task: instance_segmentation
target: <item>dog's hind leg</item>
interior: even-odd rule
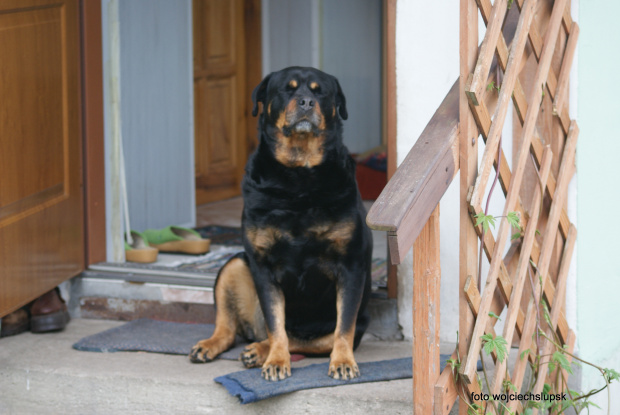
[[[199,341],[192,349],[189,356],[190,360],[195,363],[202,363],[211,361],[220,354],[234,345],[236,333],[238,333],[250,338],[264,338],[264,323],[252,277],[244,254],[239,254],[228,261],[220,271],[217,278],[215,288],[216,320],[214,334],[208,339]]]

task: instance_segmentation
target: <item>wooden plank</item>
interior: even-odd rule
[[[502,252],[510,231],[510,226],[506,218],[507,213],[513,210],[517,200],[525,166],[528,156],[527,151],[521,151],[510,185],[510,190],[507,195],[502,219],[500,223],[495,250],[491,261],[489,273],[482,297],[480,316],[476,322],[468,355],[464,363],[461,367],[463,376],[466,381],[470,381],[475,373],[477,361],[477,354],[481,346],[481,340],[488,315],[488,311],[492,300],[492,296],[497,284],[497,276],[502,258]],[[557,38],[563,10],[566,4],[566,0],[557,0],[551,16],[539,65],[536,73],[534,85],[542,85],[547,77],[555,44]],[[528,100],[530,104],[525,120],[523,131],[522,148],[529,149],[542,97],[537,88],[533,88]],[[476,181],[472,201],[476,201],[475,205],[480,205],[486,185],[486,181],[479,181],[481,174]],[[483,159],[483,169],[490,169],[493,158],[492,153],[486,155],[489,148],[497,150],[497,142],[485,148],[486,160]],[[524,6],[524,14],[529,9]],[[497,120],[492,124],[492,130]],[[490,133],[489,141],[493,138]]]
[[[556,115],[562,113],[568,92],[568,85],[570,76],[570,72],[575,52],[579,34],[579,25],[574,21],[568,37],[568,38],[560,71],[556,93],[553,103],[553,114]]]
[[[537,60],[540,60],[542,53],[543,40],[538,31],[536,25],[532,25],[528,37]],[[550,69],[546,82],[546,86],[551,99],[554,99],[557,87],[557,78],[554,71]],[[565,134],[567,134],[570,123],[570,118],[567,109],[564,109],[559,116],[560,123]],[[570,28],[572,21],[570,14],[570,2],[567,2],[562,19],[562,23],[567,33],[570,32],[566,25]],[[517,0],[517,5],[521,11],[525,0]]]
[[[536,236],[535,234],[538,221],[538,215],[532,215],[525,231],[525,235],[522,244],[520,256],[517,267],[515,283],[512,292],[504,325],[503,336],[506,340],[507,344],[511,345],[518,315],[521,310],[521,297],[525,283],[527,271],[530,266],[529,262],[531,249]],[[500,362],[496,363],[494,380],[491,390],[495,394],[499,393],[504,381],[504,376],[508,359],[507,358]],[[553,155],[549,146],[546,146],[541,170],[540,172],[541,180],[545,182],[550,171],[552,158]],[[531,205],[530,212],[537,212],[542,202],[542,195],[540,187],[536,187]]]
[[[501,29],[507,9],[507,0],[496,0],[492,8],[484,38],[481,45],[471,83],[466,86],[466,93],[475,106],[479,104],[479,97],[481,97],[486,87],[486,82],[494,55],[498,44],[498,39],[501,34]]]
[[[467,196],[469,189],[474,183],[477,173],[478,133],[474,118],[469,110],[469,103],[465,91],[465,84],[475,65],[478,42],[478,11],[474,0],[460,0],[460,34],[459,38],[460,70],[459,100],[460,120],[459,151],[460,179],[460,195],[459,260],[459,341],[458,348],[460,356],[466,356],[468,352],[474,324],[473,314],[468,305],[464,290],[465,284],[468,276],[477,275],[477,239],[476,232],[469,219],[469,207],[467,201]],[[469,409],[464,405],[459,405],[459,415],[467,415]],[[468,387],[475,390],[479,385],[475,382]]]
[[[456,382],[452,368],[448,363],[440,375],[434,387],[434,408],[433,415],[448,415],[452,408],[458,398],[458,392],[456,388]],[[456,361],[457,359],[457,354],[455,350],[449,359]]]
[[[559,208],[563,203],[563,197],[566,195],[569,177],[568,168],[574,161],[574,156],[578,133],[578,128],[573,120],[573,126],[565,147],[558,179],[558,197],[552,203],[546,230],[543,239],[543,245],[541,251],[541,257],[538,264],[538,271],[542,278],[544,287],[548,279],[547,275],[547,271],[555,239],[555,234],[552,229],[557,226],[557,222],[559,219]],[[528,307],[522,339],[519,350],[519,354],[531,347],[531,337],[534,332],[536,320],[536,304],[540,303],[541,293],[541,289],[540,284],[536,284],[534,296]],[[525,364],[522,360],[518,359],[514,369],[513,378],[513,384],[519,389],[521,386],[525,369]],[[567,259],[570,263],[570,258],[562,258],[562,263]],[[514,409],[514,404],[512,407],[509,402],[508,408]],[[573,242],[569,242],[567,237],[567,245]],[[566,337],[561,341],[566,341]]]
[[[384,7],[385,24],[384,31],[384,45],[385,63],[384,82],[385,104],[384,108],[385,138],[387,145],[387,178],[389,181],[397,169],[396,136],[397,121],[396,80],[396,0],[384,0]]]
[[[521,122],[522,122],[527,109],[527,104],[525,94],[518,77],[517,77],[512,97],[517,114]],[[497,60],[501,69],[505,72],[508,64],[508,53],[507,40],[500,34],[497,45]],[[478,5],[483,19],[486,23],[488,20],[491,8],[491,4],[490,0],[477,0]]]
[[[561,269],[558,278],[558,285],[559,295],[557,295],[551,309],[550,318],[552,326],[551,330],[555,331],[564,299],[566,287],[566,282],[577,235],[576,228],[571,226],[562,257]],[[541,346],[542,354],[547,356],[552,354],[555,346],[541,337]],[[533,390],[533,394],[540,394],[546,380],[546,376],[539,376]],[[542,359],[539,369],[540,373],[547,373],[546,369],[550,359]],[[552,336],[553,334],[548,332],[547,335]],[[537,413],[535,408],[533,414]]]
[[[383,70],[384,103],[383,107],[384,133],[384,138],[387,148],[387,180],[389,181],[397,170],[397,151],[396,136],[397,130],[396,71],[396,0],[383,0],[384,11],[383,44],[384,63]],[[388,263],[387,292],[389,298],[397,298],[397,291],[398,287],[397,278],[397,269],[394,264]]]
[[[372,229],[388,231],[388,241],[392,263],[398,264],[410,248],[432,212],[449,186],[458,169],[458,113],[459,109],[458,82],[456,82],[429,122],[417,141],[371,208],[367,216],[367,223]]]
[[[532,141],[530,150],[539,166],[542,159],[543,145],[539,135],[536,132]],[[565,209],[563,208],[560,219],[560,231],[565,239],[567,236],[570,225],[570,221],[567,213]],[[556,179],[553,173],[551,173],[547,181],[546,186],[547,193],[552,201],[555,196],[556,183]]]
[[[434,384],[433,380],[438,378],[440,373],[439,349],[440,295],[440,251],[439,206],[437,206],[415,241],[413,251],[413,348],[413,401],[414,413],[431,413],[434,407]]]
[[[104,152],[103,77],[102,48],[102,9],[100,0],[82,3],[81,17],[82,21],[82,53],[83,87],[82,95],[83,103],[83,135],[84,173],[85,241],[86,255],[85,262],[86,266],[105,261],[106,257],[106,214],[105,191],[105,159],[101,156]]]
[[[574,352],[574,346],[576,337],[572,329],[569,333],[569,336],[566,342],[566,349],[568,353],[573,354]],[[558,393],[563,393],[566,389],[563,380],[561,380],[561,384],[558,387]],[[562,373],[562,379],[568,380],[568,373],[565,369],[557,368],[556,371],[561,369]],[[572,363],[573,357],[568,354],[565,355],[570,365]],[[553,414],[556,415],[559,413],[554,411]]]
[[[521,338],[521,341],[519,345],[518,355],[513,371],[512,382],[519,391],[521,387],[527,365],[527,361],[524,357],[524,354],[527,354],[527,350],[534,346],[535,342],[529,340],[531,337],[535,327],[536,321],[536,312],[534,300],[532,298],[529,302],[526,314],[524,329],[524,334]],[[511,411],[515,411],[517,402],[517,400],[509,401],[507,406]]]
[[[535,0],[526,0],[526,3],[520,16],[510,54],[507,68],[499,95],[498,101],[488,135],[480,169],[480,173],[476,180],[472,197],[472,205],[482,205],[482,201],[490,174],[491,168],[496,155],[500,137],[508,108],[508,104],[511,99],[515,83],[519,73],[520,65],[520,61],[522,57],[526,41],[526,37],[534,15],[534,10]]]
[[[481,100],[478,106],[470,104],[471,110],[481,133],[486,142],[491,126],[491,117],[484,100]],[[512,96],[514,107],[516,111],[520,122],[523,124],[525,115],[527,111],[527,103],[518,77],[515,82],[515,88]],[[510,171],[504,157],[502,151],[502,159],[500,177],[500,183],[505,195],[507,192],[507,185],[510,181]],[[532,144],[532,151],[536,158],[539,164],[542,156],[542,142],[539,134],[536,129]],[[570,223],[567,213],[563,210],[560,222],[560,229],[564,238],[566,237]],[[487,13],[491,8],[490,0],[477,0],[483,19],[488,19]],[[552,199],[555,188],[555,178],[552,172],[547,183],[551,197]],[[498,45],[498,61],[501,65],[502,61],[507,61],[507,57],[503,57]],[[564,122],[567,115],[567,111],[561,111],[563,116],[561,122],[568,126],[569,122]],[[552,70],[550,69],[548,78],[552,78]],[[494,165],[496,168],[497,162],[497,157],[495,157]],[[531,25],[530,33],[533,27],[535,31],[535,25]],[[517,207],[517,210],[524,211],[521,207]],[[507,33],[507,39],[512,37]],[[535,245],[535,252],[539,249]],[[505,71],[505,66],[501,68]],[[565,132],[569,131],[565,128]]]

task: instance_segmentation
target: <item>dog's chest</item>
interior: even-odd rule
[[[355,231],[355,222],[351,219],[337,221],[320,221],[309,224],[299,224],[295,226],[281,226],[287,224],[255,225],[248,225],[245,229],[245,236],[252,248],[253,252],[258,259],[270,258],[272,260],[294,257],[300,262],[311,256],[319,257],[323,256],[344,255]]]

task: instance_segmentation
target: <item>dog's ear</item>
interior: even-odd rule
[[[337,88],[336,99],[336,105],[341,118],[345,120],[348,118],[348,114],[346,106],[346,100],[341,87],[337,79],[335,78],[334,77]]]
[[[272,74],[269,74],[262,80],[260,84],[256,86],[252,93],[252,98],[253,104],[252,115],[255,116],[258,114],[258,102],[265,104],[267,87]]]

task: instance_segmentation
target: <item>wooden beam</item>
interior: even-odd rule
[[[434,409],[433,413],[436,415],[448,415],[457,399],[458,399],[458,394],[455,377],[454,376],[454,370],[451,365],[447,364],[439,377],[439,378],[434,387]],[[451,355],[450,360],[455,361],[457,360],[457,355],[456,351]]]
[[[106,260],[106,225],[105,182],[104,135],[103,82],[101,0],[82,2],[81,15],[82,48],[81,52],[83,81],[82,102],[82,135],[84,166],[85,246],[86,253],[85,266]]]
[[[480,169],[480,173],[476,179],[471,200],[472,205],[482,205],[482,201],[490,174],[493,163],[495,159],[509,103],[513,94],[514,86],[520,70],[520,64],[525,46],[528,31],[534,15],[534,10],[535,0],[526,0],[526,4],[520,17],[507,66],[507,68],[499,95],[498,101],[488,135]]]
[[[477,61],[470,84],[466,85],[466,93],[474,105],[478,105],[479,99],[482,95],[486,87],[486,82],[494,55],[498,44],[498,40],[501,35],[501,29],[507,9],[507,0],[496,0],[491,10],[485,35],[480,48]]]
[[[464,289],[468,277],[477,275],[477,237],[476,232],[469,219],[469,207],[467,201],[467,195],[476,178],[478,171],[477,155],[478,151],[478,130],[469,107],[469,101],[465,93],[466,81],[475,68],[478,46],[478,10],[474,0],[460,0],[460,41],[459,45],[460,63],[459,94],[460,127],[459,142],[460,194],[459,263],[459,339],[458,350],[460,356],[466,356],[471,342],[474,323],[473,314],[468,304]],[[459,415],[467,415],[468,409],[466,405],[459,405]],[[468,388],[477,388],[477,384],[470,384]]]
[[[410,249],[422,228],[441,199],[458,170],[459,163],[458,158],[458,117],[458,81],[453,86],[408,154],[369,211],[366,221],[372,229],[388,231],[388,241],[392,263],[398,264]]]
[[[440,311],[440,247],[439,206],[437,206],[415,241],[413,251],[413,351],[413,401],[414,413],[432,413],[434,406],[434,384],[433,380],[438,378],[440,373],[439,349]]]
[[[557,91],[553,103],[553,112],[555,116],[563,112],[568,92],[568,85],[570,76],[570,72],[575,52],[579,34],[579,27],[577,23],[573,22],[568,38],[560,71],[557,87]]]
[[[538,32],[536,25],[532,25],[528,37],[536,58],[539,62],[542,54],[542,50],[543,42],[542,38]],[[557,87],[557,78],[555,72],[551,69],[549,72],[546,82],[546,87],[552,100],[554,99]],[[570,13],[570,2],[567,2],[562,17],[562,24],[566,33],[568,33],[573,22]],[[559,113],[560,124],[565,134],[568,134],[568,130],[570,123],[570,118],[568,114],[568,110],[566,108]],[[525,0],[517,0],[517,5],[521,11]]]
[[[534,331],[536,323],[536,314],[535,303],[533,299],[529,304],[526,319],[526,326],[524,330],[525,335],[522,338],[519,349],[519,356],[527,349],[532,347],[535,342],[531,340],[532,335]],[[562,271],[568,274],[568,272],[576,239],[576,230],[573,225],[565,244],[561,267]],[[521,387],[526,367],[525,361],[519,358],[515,364],[513,375],[513,383],[518,389]],[[574,344],[574,333],[569,329],[565,338],[561,340],[568,345]],[[514,411],[515,405],[509,401],[508,408]],[[549,352],[541,343],[541,348],[545,354]],[[561,310],[560,300],[555,303],[560,304],[559,309]],[[559,320],[561,311],[556,316]],[[539,376],[544,380],[546,376]]]
[[[525,231],[525,235],[522,244],[521,251],[516,273],[516,277],[504,324],[503,336],[506,340],[507,344],[511,345],[517,318],[521,310],[521,299],[529,267],[530,253],[536,236],[535,234],[538,221],[538,215],[532,215]],[[496,363],[495,372],[495,376],[491,390],[494,394],[499,393],[503,384],[508,358]],[[541,181],[545,182],[550,171],[552,159],[553,155],[549,146],[546,146],[542,166],[540,173]],[[541,189],[537,185],[531,204],[531,212],[537,212],[542,202],[542,196]]]

